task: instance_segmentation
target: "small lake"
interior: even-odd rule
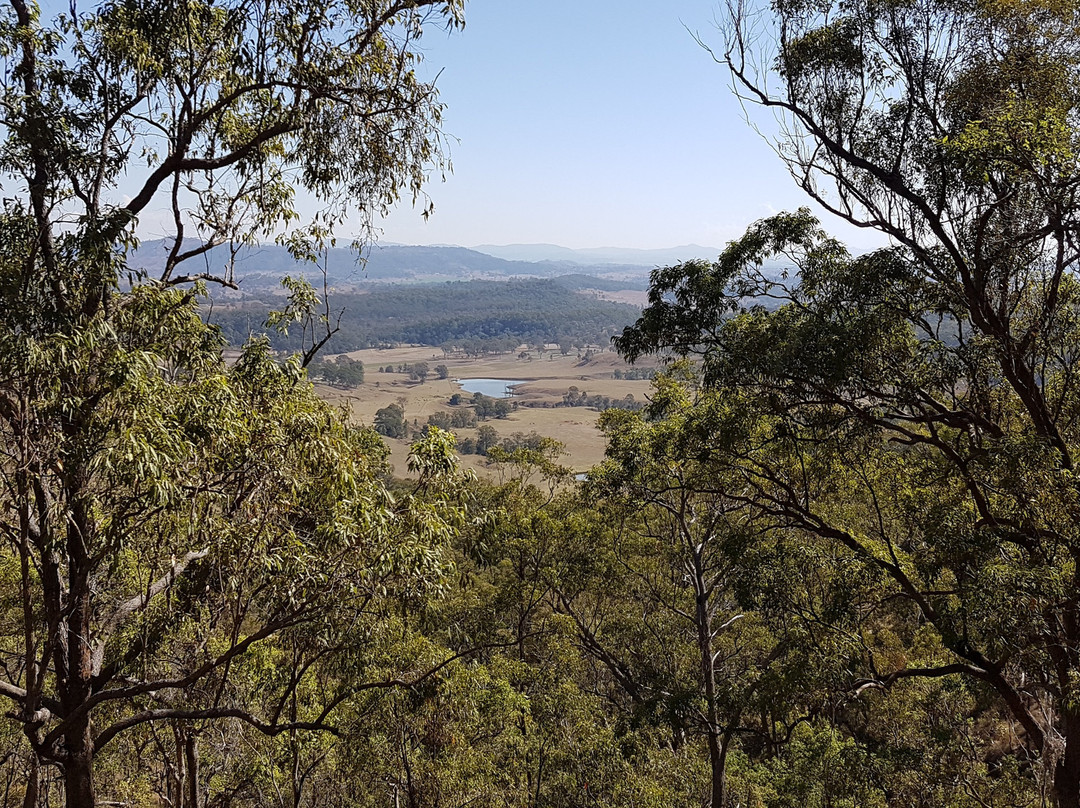
[[[512,387],[525,381],[520,379],[510,380],[506,379],[473,378],[469,379],[460,379],[456,380],[464,392],[472,394],[478,393],[495,398],[501,398],[512,394]]]

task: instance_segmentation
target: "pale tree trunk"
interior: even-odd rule
[[[37,808],[39,796],[41,776],[40,763],[36,754],[31,753],[28,763],[27,778],[23,800],[23,808]]]
[[[716,681],[713,655],[712,632],[712,610],[709,600],[709,587],[705,579],[702,551],[701,546],[693,552],[692,568],[695,592],[695,619],[700,658],[700,668],[706,707],[706,737],[710,767],[710,808],[724,808],[726,801],[726,761],[728,745],[725,734],[720,731],[721,722],[716,703]]]

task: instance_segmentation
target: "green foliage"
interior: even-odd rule
[[[442,411],[434,413],[428,417],[428,424],[444,430],[463,428],[473,428],[477,426],[477,419],[475,413],[468,409],[458,409],[452,412]]]
[[[410,377],[423,383],[424,383],[430,371],[427,363],[423,362],[414,363],[410,368]]]
[[[1061,572],[1072,568],[1069,530],[1061,520],[1061,505],[1075,497],[1050,438],[1032,439],[1031,410],[969,320],[940,337],[929,312],[939,290],[904,250],[887,250],[851,258],[805,217],[799,230],[784,216],[779,229],[767,221],[724,251],[709,282],[698,265],[665,271],[663,281],[681,303],[658,299],[620,343],[628,352],[665,350],[701,354],[699,381],[688,364],[659,379],[647,422],[628,415],[606,416],[612,461],[638,475],[659,457],[682,458],[669,468],[688,477],[659,490],[682,491],[704,484],[749,524],[757,540],[736,555],[748,567],[734,593],[795,645],[807,678],[778,680],[772,699],[821,692],[841,693],[845,708],[831,711],[836,740],[859,758],[836,764],[843,771],[866,770],[853,779],[831,785],[800,772],[794,779],[809,788],[776,804],[873,804],[887,793],[938,804],[978,804],[983,798],[1027,801],[1046,785],[1041,771],[1025,777],[1021,764],[1042,750],[1029,740],[1042,729],[1015,696],[1018,681],[1036,682],[1062,661],[1045,643],[1048,614],[1072,596]],[[742,304],[740,290],[762,279],[757,264],[775,250],[794,260],[799,283],[771,288],[788,300],[773,312]],[[1000,784],[982,763],[991,755],[1016,777]],[[921,701],[914,680],[942,683],[934,700]],[[1048,395],[1070,395],[1051,381],[1053,362],[1046,361]],[[877,798],[864,793],[871,781],[885,784]],[[659,448],[647,449],[655,434],[667,436]],[[706,327],[701,311],[710,310],[717,319]],[[791,787],[772,780],[779,796]],[[934,768],[947,760],[947,778]],[[949,793],[964,782],[964,797]],[[594,476],[601,485],[614,471]]]
[[[476,454],[486,455],[488,450],[497,443],[498,437],[496,430],[489,425],[485,424],[479,427],[476,438]]]
[[[481,420],[492,418],[504,419],[508,417],[515,405],[507,398],[496,398],[477,392],[472,396],[472,405],[477,417]]]
[[[207,283],[233,283],[230,269],[182,274],[185,261],[295,224],[282,239],[292,253],[318,265],[351,201],[366,222],[439,165],[439,103],[415,71],[425,19],[461,22],[458,2],[178,5],[128,3],[59,11],[53,21],[18,0],[0,18],[5,119],[0,270],[0,699],[0,771],[8,804],[275,805],[744,806],[1074,806],[1080,798],[1080,544],[1076,533],[1079,334],[1076,231],[1077,8],[1064,2],[945,4],[776,2],[755,19],[776,23],[776,98],[747,71],[748,18],[734,16],[727,60],[738,88],[790,116],[782,153],[807,191],[853,222],[882,229],[896,246],[854,257],[805,210],[757,222],[714,262],[695,261],[654,271],[647,309],[615,342],[627,358],[673,357],[641,411],[605,411],[606,460],[575,488],[553,441],[482,425],[461,447],[487,455],[502,475],[496,486],[460,472],[452,429],[511,414],[513,401],[477,396],[414,433],[407,481],[390,481],[383,435],[408,435],[402,406],[382,407],[368,431],[316,398],[304,372],[342,387],[363,380],[359,362],[313,360],[332,337],[344,348],[405,339],[469,351],[601,341],[627,312],[544,282],[414,287],[343,299],[360,321],[331,317],[324,291],[286,278],[287,296],[214,309],[223,331],[200,319]],[[126,272],[134,219],[156,198],[175,210],[170,251],[158,278]],[[325,202],[314,222],[296,222],[295,187]],[[567,405],[607,406],[573,389]],[[388,368],[425,382],[429,367]],[[224,338],[243,348],[226,363]],[[114,199],[120,177],[135,194]],[[272,347],[301,351],[282,362]]]
[[[645,406],[645,402],[636,401],[633,394],[627,394],[623,399],[614,399],[608,396],[596,394],[591,395],[575,386],[571,386],[564,395],[560,406],[573,407],[589,407],[602,412],[612,409],[620,409],[632,411],[640,410]],[[614,372],[620,375],[620,370]]]

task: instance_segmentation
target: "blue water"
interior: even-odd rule
[[[470,394],[478,392],[490,397],[501,398],[511,394],[513,385],[520,384],[524,380],[491,379],[486,378],[474,378],[470,379],[461,379],[457,380],[463,391]]]

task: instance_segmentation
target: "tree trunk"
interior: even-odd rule
[[[707,737],[707,743],[709,755],[711,777],[710,804],[711,808],[724,808],[726,801],[726,757],[728,749],[728,744],[721,741],[721,734],[715,727],[710,726]]]
[[[23,808],[37,808],[39,796],[41,771],[40,773],[40,763],[35,753],[30,755],[23,801]]]
[[[695,619],[698,638],[702,682],[706,706],[706,736],[710,766],[710,808],[724,808],[726,800],[726,764],[727,744],[721,742],[720,722],[716,702],[716,688],[712,641],[712,613],[708,599],[708,587],[704,578],[704,565],[700,549],[694,553],[693,566],[695,593]]]
[[[92,617],[89,548],[92,542],[94,524],[88,499],[80,494],[87,489],[84,475],[73,470],[64,485],[70,493],[67,498],[71,504],[67,527],[67,545],[69,589],[68,602],[70,611],[66,621],[67,681],[61,683],[61,703],[70,716],[84,706],[91,694],[92,663],[90,642]],[[85,713],[64,733],[66,808],[95,808],[93,773],[94,743],[90,713]]]
[[[1063,707],[1062,733],[1066,742],[1064,753],[1055,768],[1053,792],[1056,808],[1080,808],[1080,711]]]
[[[194,732],[187,732],[184,745],[187,788],[186,803],[186,808],[200,808],[199,793],[199,772],[197,742]]]
[[[93,740],[91,736],[89,721],[85,720],[64,736],[69,753],[65,763],[65,808],[95,808],[95,796],[93,778]]]

